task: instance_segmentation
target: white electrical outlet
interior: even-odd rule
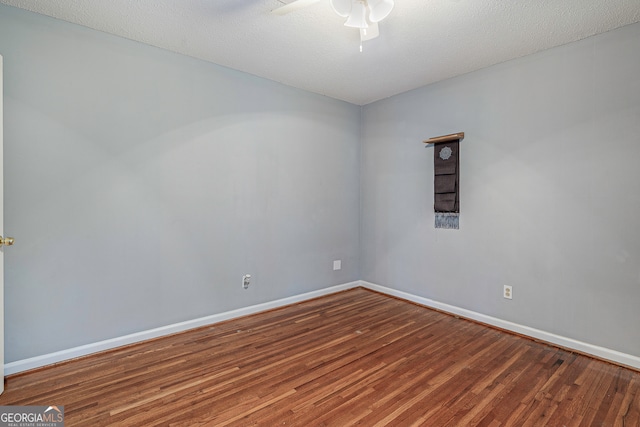
[[[249,285],[251,281],[251,276],[250,274],[246,274],[245,276],[244,274],[242,281],[242,285],[243,289],[248,289]]]
[[[339,270],[341,270],[341,260],[334,260],[333,263],[333,269],[334,271]]]
[[[503,297],[506,299],[512,299],[512,293],[513,295],[512,286],[506,285],[504,285],[504,286],[503,293]]]

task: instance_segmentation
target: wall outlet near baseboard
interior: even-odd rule
[[[246,274],[243,276],[242,283],[243,289],[248,289],[249,285],[251,281],[251,276],[250,274]]]
[[[506,299],[512,299],[512,286],[506,285],[504,285],[503,293],[503,297]]]
[[[333,269],[334,271],[339,270],[341,270],[341,260],[334,260],[333,263]]]

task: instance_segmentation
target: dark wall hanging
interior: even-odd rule
[[[432,138],[423,142],[434,145],[434,196],[435,228],[454,229],[459,229],[459,143],[464,137],[464,132]]]

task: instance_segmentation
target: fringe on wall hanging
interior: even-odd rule
[[[448,229],[459,229],[459,213],[435,212],[435,228]]]
[[[434,196],[435,228],[450,229],[459,229],[459,142],[464,137],[464,133],[459,133],[428,139],[425,143],[434,145]]]

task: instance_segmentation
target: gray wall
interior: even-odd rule
[[[361,237],[361,276],[364,280],[539,329],[635,355],[640,355],[640,221],[640,23],[416,90],[364,107],[363,114]],[[433,147],[425,148],[422,139],[459,131],[467,132],[461,147],[461,230],[434,230],[433,197]],[[502,299],[502,285],[513,285],[513,301]]]
[[[360,108],[203,62],[5,6],[0,6],[0,50],[5,62],[5,230],[18,240],[6,254],[6,363],[190,319],[362,279],[532,327],[640,356],[637,307],[640,300],[640,190],[640,143],[640,24],[429,86]],[[465,130],[461,154],[461,230],[435,230],[433,226],[432,150],[420,142],[427,137]],[[242,274],[252,273],[255,284],[246,292],[239,287]],[[503,284],[514,285],[513,301],[501,297]],[[343,259],[343,270],[332,272],[332,260]]]
[[[16,245],[6,252],[5,309],[6,363],[356,280],[359,275],[359,152],[360,108],[228,69],[13,8],[0,5],[0,54],[4,55],[5,103],[5,230],[16,238]],[[247,291],[241,289],[241,277],[252,273],[254,285]],[[342,270],[333,272],[332,260],[342,259]]]

